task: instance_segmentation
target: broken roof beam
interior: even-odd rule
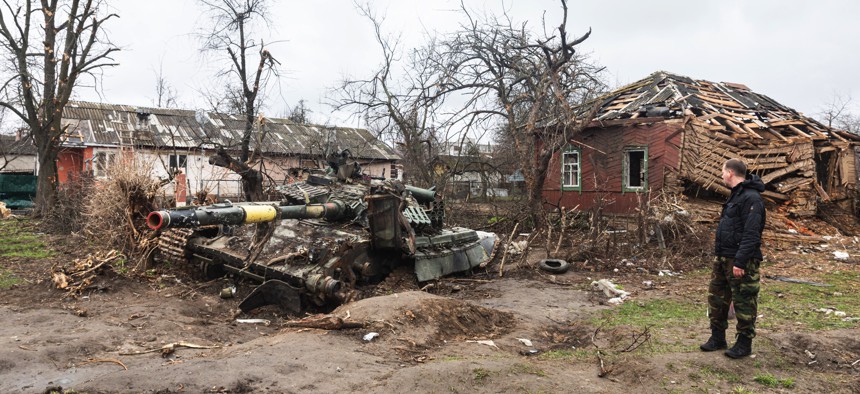
[[[736,102],[724,100],[716,98],[711,97],[703,92],[699,91],[701,92],[694,95],[703,100],[713,104],[716,104],[736,109],[743,109],[744,107]]]
[[[805,160],[799,161],[791,164],[780,170],[772,172],[761,177],[763,183],[767,184],[775,179],[793,172],[808,167],[813,167],[815,162],[811,159],[807,159]]]
[[[730,117],[722,114],[721,113],[719,117],[724,119],[726,124],[734,131],[739,134],[753,137],[759,139],[763,139],[763,137],[757,133],[748,128],[743,128],[735,123],[735,121]]]

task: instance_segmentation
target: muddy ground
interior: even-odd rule
[[[240,282],[236,298],[220,299],[223,280],[204,282],[187,270],[161,267],[139,274],[108,271],[76,299],[55,288],[49,274],[51,266],[82,257],[86,248],[62,236],[44,235],[55,255],[45,259],[9,258],[1,266],[24,280],[0,294],[0,392],[40,393],[53,390],[71,392],[219,393],[302,392],[562,393],[675,392],[860,392],[860,350],[860,322],[837,329],[816,329],[804,324],[772,326],[761,323],[752,358],[732,361],[721,354],[700,352],[697,345],[707,339],[705,261],[691,261],[686,268],[662,272],[619,262],[619,268],[593,272],[579,268],[560,275],[549,275],[535,268],[542,251],[535,250],[524,264],[509,263],[504,277],[497,276],[497,263],[472,275],[439,281],[423,291],[409,282],[386,290],[384,295],[343,305],[331,313],[348,321],[365,323],[366,327],[337,330],[285,327],[285,321],[297,318],[267,307],[250,315],[237,315],[237,304],[252,286]],[[849,260],[833,260],[831,250],[787,244],[772,245],[765,251],[771,263],[766,264],[766,274],[809,279],[833,272],[848,272],[849,285],[860,286],[857,241],[848,239]],[[590,290],[591,281],[607,278],[632,293],[625,305],[690,304],[697,313],[645,329],[636,325],[607,327],[601,323],[623,307],[608,305],[604,294]],[[756,380],[769,374],[791,385],[763,384]],[[770,309],[782,307],[775,300],[760,319],[766,323]],[[240,323],[237,319],[266,319],[268,323]],[[368,342],[362,338],[373,331],[379,335]],[[774,282],[763,280],[763,292]]]

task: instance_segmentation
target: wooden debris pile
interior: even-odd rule
[[[66,266],[57,264],[52,267],[51,272],[52,280],[57,289],[66,290],[67,296],[75,298],[85,290],[92,287],[97,277],[107,270],[113,270],[114,264],[118,264],[125,261],[125,256],[119,253],[115,250],[111,250],[107,252],[97,252],[92,254],[88,254],[86,258],[80,259],[76,259]]]

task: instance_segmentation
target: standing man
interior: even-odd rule
[[[715,260],[710,281],[708,298],[711,335],[707,342],[700,346],[702,351],[712,351],[727,348],[725,332],[728,327],[728,314],[730,305],[733,301],[737,320],[737,340],[734,346],[725,352],[726,356],[733,358],[741,358],[751,355],[751,343],[755,335],[755,322],[757,314],[757,299],[759,291],[759,267],[763,258],[761,250],[761,237],[765,222],[765,215],[764,205],[760,193],[766,189],[758,175],[746,176],[747,170],[746,164],[739,159],[729,159],[722,168],[722,179],[731,190],[728,200],[724,203],[715,239]]]

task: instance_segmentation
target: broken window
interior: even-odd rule
[[[94,153],[93,160],[93,165],[92,167],[94,171],[93,175],[96,177],[101,178],[107,177],[107,172],[112,166],[115,162],[115,153],[102,151]]]
[[[397,179],[398,177],[398,170],[396,166],[396,164],[392,163],[391,165],[390,178],[393,179]]]
[[[177,169],[181,170],[183,173],[187,173],[187,155],[181,155],[171,154],[169,157],[169,167],[171,174]]]
[[[647,147],[631,147],[624,150],[623,163],[623,191],[641,191],[647,188]]]
[[[581,150],[574,148],[569,148],[568,150],[562,153],[562,190],[579,190],[581,186]]]

